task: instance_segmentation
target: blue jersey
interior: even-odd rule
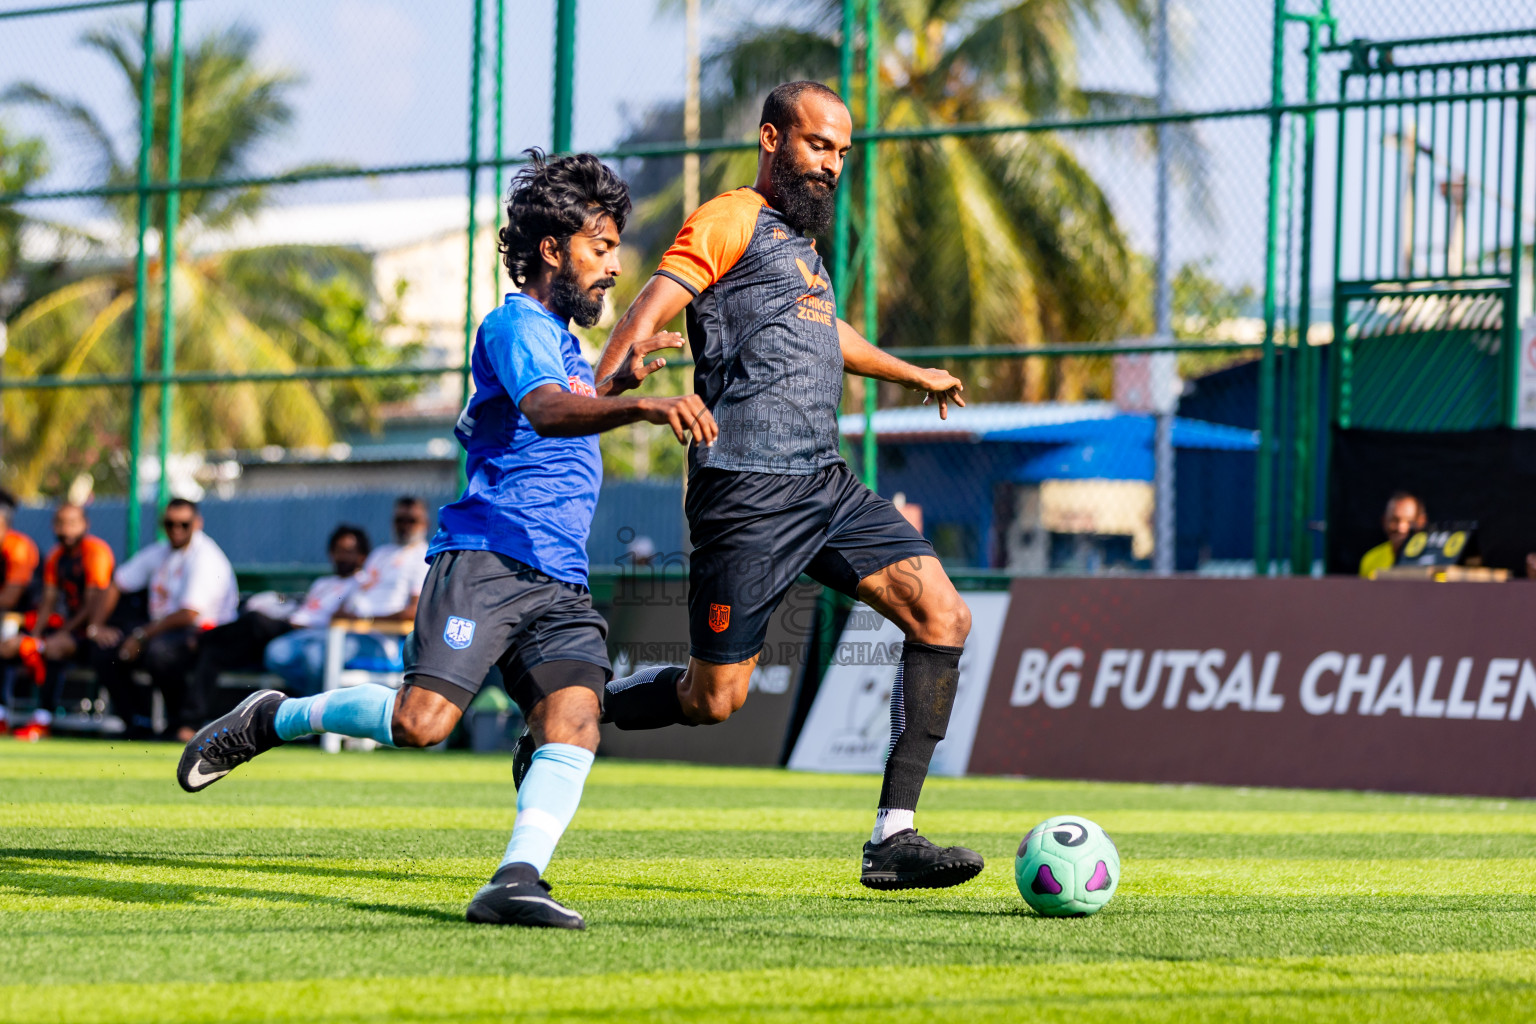
[[[601,485],[602,467],[598,436],[540,437],[517,404],[533,389],[552,383],[575,394],[595,395],[593,374],[568,326],[532,297],[514,291],[480,325],[471,361],[475,392],[455,426],[455,435],[467,453],[468,484],[461,498],[440,510],[439,528],[430,545],[429,557],[448,550],[487,550],[521,561],[556,579],[585,585],[588,573],[586,545]]]

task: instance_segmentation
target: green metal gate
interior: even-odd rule
[[[1338,427],[1410,431],[1469,430],[1513,423],[1520,295],[1531,232],[1525,222],[1528,151],[1526,95],[1536,55],[1399,63],[1397,50],[1466,49],[1467,38],[1390,43],[1350,43],[1351,62],[1341,72],[1340,96],[1376,102],[1342,111],[1339,119],[1333,310],[1334,421]]]

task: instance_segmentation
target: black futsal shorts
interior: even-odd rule
[[[863,578],[907,558],[935,555],[931,545],[888,500],[867,489],[840,461],[807,476],[701,469],[689,479],[685,507],[694,549],[691,559],[689,597],[691,656],[717,665],[738,663],[760,653],[771,616],[790,586],[802,574],[852,597]]]
[[[526,716],[547,695],[570,685],[591,688],[601,701],[611,671],[606,644],[607,623],[593,608],[588,588],[557,580],[513,558],[487,551],[457,550],[441,552],[434,558],[421,593],[412,641],[406,645],[405,681],[442,694],[463,710],[483,685],[493,666],[499,668],[506,691]]]

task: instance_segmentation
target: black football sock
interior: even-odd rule
[[[956,696],[962,647],[931,645],[909,640],[904,643],[903,654],[891,700],[892,745],[885,765],[879,808],[914,811],[936,746],[944,738]]]
[[[677,683],[684,672],[683,668],[675,666],[649,667],[629,676],[611,680],[606,687],[602,721],[611,723],[621,730],[641,730],[662,728],[674,724],[691,724],[684,714],[677,691]]]

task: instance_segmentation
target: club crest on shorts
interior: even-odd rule
[[[720,633],[729,627],[731,606],[727,604],[720,604],[710,603],[708,623],[713,632]]]
[[[457,650],[461,650],[468,647],[472,642],[476,625],[475,621],[456,616],[449,616],[443,634],[444,641],[451,647]]]

